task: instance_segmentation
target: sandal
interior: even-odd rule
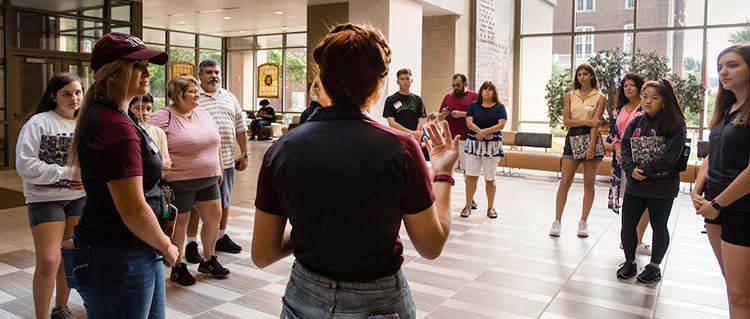
[[[498,215],[495,209],[493,208],[491,208],[487,210],[487,215],[489,218],[493,218],[493,219],[498,217]]]
[[[466,218],[470,216],[471,212],[470,208],[468,207],[466,207],[461,211],[460,216]]]

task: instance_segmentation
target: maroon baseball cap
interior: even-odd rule
[[[96,42],[92,51],[91,66],[93,70],[97,70],[104,65],[118,59],[135,60],[147,60],[151,63],[162,65],[166,64],[168,60],[168,55],[166,52],[153,50],[148,49],[143,41],[139,38],[133,35],[116,32],[111,32],[106,34]]]

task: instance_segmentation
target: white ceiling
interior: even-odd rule
[[[307,6],[319,4],[345,2],[341,0],[143,0],[143,26],[228,37],[247,35],[305,31],[307,25],[306,18]],[[424,0],[423,5],[425,16],[448,14],[451,13]]]

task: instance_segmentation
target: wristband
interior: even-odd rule
[[[451,186],[455,185],[455,181],[452,176],[451,176],[448,174],[436,174],[433,179],[433,183],[436,182],[448,182],[452,185]]]
[[[715,200],[715,199],[711,201],[711,206],[718,212],[720,212],[723,207]]]

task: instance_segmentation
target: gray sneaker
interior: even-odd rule
[[[583,220],[580,220],[578,224],[578,229],[577,236],[583,238],[588,237],[589,235],[588,227],[587,226],[587,222]]]
[[[70,319],[74,318],[72,313],[68,307],[66,306],[68,305],[64,305],[57,307],[53,308],[52,312],[51,313],[51,319]]]

